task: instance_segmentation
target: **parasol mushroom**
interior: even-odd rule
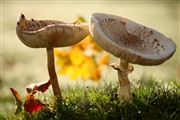
[[[128,101],[132,99],[132,96],[130,87],[130,83],[127,75],[133,71],[133,67],[130,63],[142,65],[158,65],[162,63],[171,57],[175,51],[176,47],[175,43],[169,38],[165,36],[159,32],[155,30],[145,26],[137,23],[125,18],[113,15],[101,13],[95,13],[90,16],[90,24],[89,26],[90,32],[95,41],[105,50],[113,55],[121,60],[117,62],[112,64],[111,66],[118,71],[118,77],[120,86],[119,93],[119,98],[124,101]]]
[[[52,86],[54,95],[57,97],[63,98],[62,97],[62,96],[58,82],[57,77],[55,70],[54,63],[54,59],[53,48],[56,47],[63,47],[73,45],[77,43],[87,36],[89,34],[88,25],[84,23],[84,24],[65,23],[61,21],[49,20],[33,20],[35,19],[30,20],[26,20],[25,16],[22,13],[17,23],[16,30],[16,32],[20,40],[27,46],[33,48],[46,48],[47,52],[48,66],[48,70]]]

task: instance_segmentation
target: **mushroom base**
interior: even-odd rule
[[[134,68],[132,65],[123,60],[119,61],[121,62],[116,62],[110,65],[114,68],[114,69],[118,71],[118,77],[120,88],[119,86],[118,96],[121,101],[126,102],[130,101],[132,99],[132,95],[131,91],[130,82],[128,78],[128,74],[132,72]]]

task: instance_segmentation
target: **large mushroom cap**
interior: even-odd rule
[[[43,48],[52,47],[60,47],[69,46],[79,42],[89,34],[89,28],[88,24],[83,23],[79,24],[71,23],[65,23],[60,21],[50,20],[33,20],[35,19],[30,20],[26,20],[25,16],[23,15],[21,15],[16,27],[16,32],[20,40],[26,45],[33,48],[40,48],[45,47]]]
[[[176,47],[175,43],[169,38],[165,36],[159,32],[153,29],[144,26],[132,21],[125,18],[113,15],[101,13],[95,13],[90,16],[90,24],[89,26],[90,32],[95,41],[104,49],[109,52],[115,56],[124,60],[127,62],[136,64],[147,65],[155,65],[163,63],[166,60],[172,56],[175,51]]]

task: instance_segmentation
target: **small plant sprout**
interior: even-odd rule
[[[18,36],[21,41],[27,46],[33,48],[46,48],[47,52],[48,66],[48,70],[50,78],[50,81],[52,85],[54,96],[62,98],[62,96],[58,82],[57,77],[55,70],[54,63],[54,57],[53,48],[56,47],[62,47],[74,45],[86,37],[89,33],[88,24],[83,23],[85,24],[79,23],[80,24],[67,23],[59,21],[51,20],[33,20],[35,19],[30,20],[26,20],[25,16],[22,13],[17,23],[16,30]]]
[[[118,71],[118,76],[120,87],[119,92],[118,94],[120,99],[125,102],[129,101],[133,98],[132,97],[129,79],[128,78],[128,74],[132,72],[133,71],[133,67],[130,63],[134,64],[145,65],[158,65],[162,63],[171,57],[175,51],[176,47],[175,43],[169,38],[165,36],[159,32],[155,30],[137,23],[125,18],[113,15],[101,13],[95,13],[90,16],[90,24],[89,26],[90,32],[95,41],[104,49],[113,55],[121,60],[111,65],[114,69]]]

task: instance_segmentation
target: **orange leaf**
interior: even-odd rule
[[[21,97],[17,91],[18,90],[13,89],[15,88],[10,88],[11,92],[12,92],[16,102],[17,107],[16,110],[15,114],[17,114],[21,112],[22,110],[22,104]]]
[[[21,97],[17,91],[18,90],[13,89],[15,88],[10,88],[11,92],[12,92],[14,97],[16,100],[17,101],[21,101]]]
[[[26,96],[26,100],[24,104],[24,107],[25,111],[30,113],[39,111],[40,110],[45,107],[45,104],[44,104],[38,99],[34,97],[33,93],[31,93]]]
[[[27,92],[30,93],[33,91],[37,91],[36,90],[38,91],[45,92],[48,88],[51,83],[50,84],[50,80],[48,81],[44,83],[45,82],[41,83],[43,82],[35,84],[31,84],[26,87]]]

